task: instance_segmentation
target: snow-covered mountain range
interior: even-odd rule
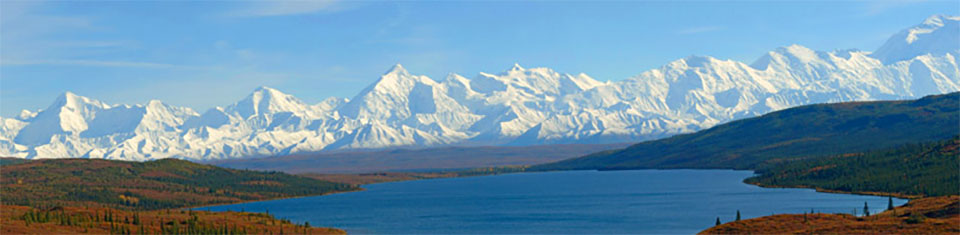
[[[859,50],[816,51],[797,45],[778,48],[765,54],[751,64],[702,56],[686,57],[622,81],[602,83],[585,74],[565,74],[546,68],[524,68],[518,65],[497,74],[482,73],[471,78],[451,74],[440,81],[409,72],[398,64],[351,99],[329,98],[317,104],[309,104],[275,89],[262,87],[236,103],[198,113],[188,108],[171,106],[156,100],[136,105],[113,105],[67,92],[60,96],[48,107],[38,112],[24,111],[17,117],[0,119],[0,155],[27,158],[55,158],[74,157],[143,160],[162,158],[213,159],[286,154],[298,152],[407,146],[471,145],[523,145],[557,143],[605,143],[643,140],[694,131],[732,120],[804,104],[860,100],[905,99],[960,90],[960,23],[960,17],[938,16],[929,17],[920,25],[898,32],[873,53]]]

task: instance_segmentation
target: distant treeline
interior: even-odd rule
[[[229,169],[172,159],[167,159],[145,162],[135,162],[89,159],[48,159],[2,165],[0,183],[3,195],[3,204],[30,206],[56,205],[69,206],[105,206],[124,209],[151,209],[178,208],[223,203],[232,203],[288,197],[325,194],[336,192],[357,190],[358,186],[320,180],[278,172],[265,172]]]
[[[850,154],[821,158],[788,161],[761,166],[757,171],[761,175],[744,180],[748,183],[772,186],[801,186],[843,191],[867,193],[873,192],[917,196],[940,196],[960,194],[960,137],[954,137],[947,140],[915,144],[908,144],[898,147],[859,154]]]

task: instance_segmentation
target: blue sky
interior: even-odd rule
[[[578,1],[467,1],[451,2],[429,1],[302,1],[288,2],[246,1],[101,1],[23,1],[9,0],[0,2],[0,116],[13,117],[23,109],[35,110],[47,107],[57,95],[67,91],[112,103],[142,103],[155,98],[174,105],[191,107],[200,112],[211,107],[236,102],[260,85],[275,87],[313,104],[329,96],[351,97],[397,62],[412,72],[440,80],[450,72],[472,77],[479,72],[501,72],[516,62],[526,67],[549,67],[564,73],[585,73],[599,80],[621,80],[691,54],[751,62],[767,51],[795,43],[818,50],[850,49],[874,50],[891,35],[936,14],[960,15],[960,3],[953,1],[645,1],[582,2]]]

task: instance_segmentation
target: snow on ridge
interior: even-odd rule
[[[886,64],[890,64],[916,57],[925,54],[931,54],[935,56],[941,56],[947,53],[957,54],[960,49],[960,17],[955,16],[935,15],[928,18],[921,24],[901,31],[891,37],[879,48],[871,55]]]
[[[875,53],[853,50],[817,51],[798,45],[781,47],[764,54],[751,64],[705,56],[689,56],[618,82],[600,82],[585,74],[568,74],[541,67],[525,68],[516,63],[501,73],[481,73],[470,78],[451,73],[442,82],[409,72],[400,64],[394,65],[374,82],[350,99],[332,97],[316,104],[308,104],[294,96],[269,87],[259,87],[236,103],[198,113],[188,108],[168,105],[156,100],[136,105],[111,105],[67,92],[57,98],[48,108],[36,112],[24,110],[17,118],[0,118],[0,155],[30,158],[80,157],[134,160],[146,160],[171,157],[193,159],[216,159],[285,154],[308,151],[406,146],[469,145],[523,145],[553,143],[604,143],[643,140],[698,130],[725,122],[804,104],[858,100],[905,99],[960,90],[956,30],[958,17],[933,16],[920,25],[896,34]]]

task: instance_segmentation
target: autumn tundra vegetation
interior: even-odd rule
[[[3,208],[0,212],[0,233],[9,234],[50,233],[69,234],[73,233],[122,234],[338,234],[345,232],[338,229],[313,227],[307,223],[297,224],[285,219],[279,219],[268,213],[195,211],[189,208],[196,206],[325,194],[358,190],[357,185],[331,182],[277,172],[264,172],[229,169],[172,159],[142,162],[83,159],[19,160],[1,159]]]
[[[848,154],[822,158],[781,162],[764,168],[758,176],[748,178],[744,182],[769,187],[801,187],[814,188],[821,191],[878,195],[888,195],[888,201],[885,212],[870,215],[870,206],[865,202],[861,211],[848,214],[827,214],[823,213],[783,214],[726,223],[716,220],[716,226],[700,233],[707,234],[735,234],[748,233],[771,234],[811,234],[834,233],[857,234],[866,233],[895,234],[960,234],[960,199],[958,187],[960,167],[960,135],[946,140],[911,144],[858,154]],[[900,207],[893,207],[892,196],[915,199]]]
[[[955,234],[960,233],[960,217],[957,212],[960,208],[960,196],[954,196],[929,197],[912,200],[905,205],[887,210],[879,214],[858,216],[847,214],[810,213],[794,214],[781,214],[725,223],[713,227],[701,232],[701,234]]]

